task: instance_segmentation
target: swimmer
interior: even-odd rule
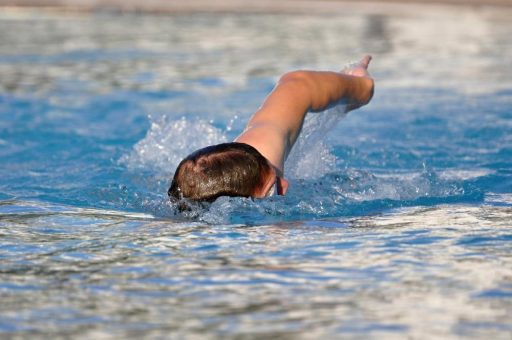
[[[285,195],[290,185],[284,176],[284,163],[300,133],[307,112],[317,112],[325,110],[341,102],[347,104],[347,112],[367,104],[373,96],[374,82],[367,70],[371,57],[366,55],[357,63],[350,65],[340,72],[316,71],[294,71],[284,74],[258,110],[253,114],[244,130],[233,142],[209,146],[194,152],[181,161],[175,172],[168,194],[172,201],[179,201],[185,199],[198,202],[211,202],[220,196],[264,198],[272,194]]]

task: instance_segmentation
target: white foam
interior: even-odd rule
[[[465,189],[459,184],[438,177],[436,173],[426,169],[421,172],[400,173],[392,174],[374,174],[363,171],[351,170],[347,170],[347,179],[338,183],[333,183],[333,190],[342,197],[350,200],[360,202],[384,199],[397,200],[413,200],[423,197],[438,197],[462,195]]]
[[[195,150],[211,145],[222,143],[228,141],[224,132],[214,126],[209,122],[202,120],[191,121],[184,118],[177,120],[170,120],[164,115],[157,118],[149,117],[151,122],[151,126],[145,137],[135,145],[131,153],[122,157],[120,161],[130,168],[144,168],[167,174],[175,169],[182,159]]]
[[[489,175],[495,172],[489,169],[473,169],[469,170],[455,169],[446,169],[439,172],[439,177],[446,180],[465,180],[472,179]]]

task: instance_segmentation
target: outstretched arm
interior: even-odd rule
[[[284,162],[301,130],[305,115],[309,111],[322,111],[342,101],[347,101],[347,110],[352,110],[368,103],[372,97],[374,84],[367,71],[371,56],[366,56],[357,64],[341,72],[297,71],[288,73],[281,77],[276,86],[257,111],[250,119],[245,130],[235,141],[252,145],[280,171],[282,177]]]

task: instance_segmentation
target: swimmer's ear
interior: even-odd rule
[[[277,176],[277,194],[280,195],[286,195],[289,185],[289,183],[285,178]]]
[[[260,195],[264,195],[260,197],[264,197],[269,194],[274,184],[273,177],[269,176],[268,177],[264,186],[259,194]],[[260,196],[256,196],[254,197],[258,197]]]

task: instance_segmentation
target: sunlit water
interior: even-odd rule
[[[361,8],[356,12],[304,15],[193,14],[168,16],[98,14],[86,15],[1,12],[0,24],[0,335],[30,337],[167,337],[356,338],[459,338],[509,339],[512,334],[512,118],[512,11],[508,9],[418,6],[395,12]],[[233,139],[282,73],[296,68],[337,69],[368,51],[375,56],[371,68],[378,87],[372,104],[345,117],[342,107],[308,117],[302,138],[285,166],[291,185],[288,196],[260,200],[220,198],[211,206],[181,214],[167,201],[166,191],[172,171],[183,156],[200,147]]]

